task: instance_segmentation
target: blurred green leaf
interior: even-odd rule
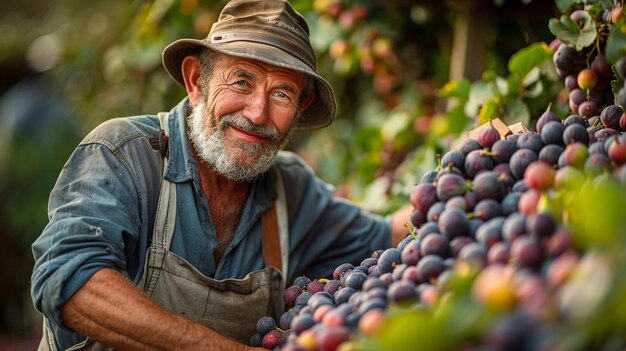
[[[562,15],[560,19],[553,18],[549,20],[549,30],[564,44],[574,47],[577,51],[581,51],[594,43],[597,37],[597,31],[595,27],[595,21],[591,18],[587,12],[581,14],[582,20],[581,18],[582,28],[567,15]]]
[[[447,98],[459,98],[467,100],[470,92],[471,84],[468,80],[465,79],[461,80],[451,81],[447,83],[442,87],[438,91],[440,97]]]
[[[622,18],[615,26],[608,36],[606,47],[606,57],[609,62],[615,62],[622,56],[626,55],[626,19]]]
[[[570,209],[572,224],[576,234],[575,238],[581,246],[588,249],[592,247],[609,248],[621,242],[623,246],[626,239],[626,217],[623,212],[626,207],[626,189],[614,180],[605,176],[601,176],[581,187],[579,192],[574,193]]]
[[[488,100],[494,96],[494,92],[492,90],[489,85],[481,81],[477,81],[472,84],[470,90],[469,98],[465,106],[464,112],[468,116],[472,118],[480,113],[482,105],[486,103]]]
[[[509,62],[508,67],[511,74],[516,75],[524,79],[534,70],[544,62],[551,59],[554,53],[550,49],[547,44],[543,42],[538,43],[535,43],[519,51],[512,56]]]
[[[530,114],[527,105],[523,102],[519,100],[515,99],[508,99],[504,105],[504,109],[505,113],[504,116],[501,116],[504,123],[508,125],[513,124],[518,122],[522,122],[526,126],[528,126],[530,121]]]
[[[556,5],[560,12],[564,13],[568,12],[571,7],[575,4],[582,3],[583,0],[555,0]]]
[[[500,117],[498,112],[500,106],[496,98],[489,98],[481,108],[479,113],[480,119],[480,123],[481,125],[490,121],[496,118]]]

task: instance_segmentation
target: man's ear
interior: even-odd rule
[[[181,68],[181,72],[184,80],[185,86],[191,105],[195,106],[200,100],[202,95],[201,79],[201,65],[198,56],[190,55],[185,57],[182,63]]]
[[[302,105],[302,111],[305,111],[312,103],[314,99],[315,95],[314,93],[310,93],[303,102]]]

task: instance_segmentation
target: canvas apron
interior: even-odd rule
[[[216,280],[204,275],[183,258],[169,251],[176,218],[176,185],[163,177],[153,232],[152,243],[148,250],[143,275],[137,286],[141,289],[154,301],[165,309],[211,328],[223,335],[245,344],[249,344],[250,337],[256,332],[256,322],[261,316],[270,315],[277,319],[284,310],[282,296],[285,282],[280,271],[287,272],[288,256],[287,214],[286,210],[284,188],[280,174],[276,168],[272,168],[271,175],[279,195],[271,208],[262,216],[263,254],[267,268],[249,273],[243,279],[232,279]],[[44,320],[44,334],[38,350],[57,350],[51,333]],[[67,350],[112,350],[88,338],[84,341]],[[159,114],[163,130],[168,134],[167,113]],[[163,175],[166,170],[167,158],[164,154]]]

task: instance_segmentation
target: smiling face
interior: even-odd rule
[[[300,111],[300,99],[307,80],[305,75],[291,70],[274,66],[257,61],[218,54],[214,58],[211,76],[201,81],[207,82],[201,88],[200,95],[189,94],[192,103],[196,102],[189,119],[190,138],[200,158],[210,166],[213,170],[231,180],[238,181],[249,181],[268,170],[274,162],[277,152],[287,140],[295,120]]]

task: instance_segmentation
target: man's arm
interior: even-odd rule
[[[145,350],[252,350],[257,349],[238,343],[219,334],[211,329],[169,312],[163,309],[138,290],[118,272],[112,269],[106,268],[97,272],[62,306],[61,315],[65,324],[70,328],[97,341],[116,348],[130,350],[138,349]]]
[[[407,235],[409,232],[407,225],[411,225],[410,216],[413,209],[413,205],[408,205],[399,209],[392,215],[391,224],[392,243],[392,247],[396,247]]]

